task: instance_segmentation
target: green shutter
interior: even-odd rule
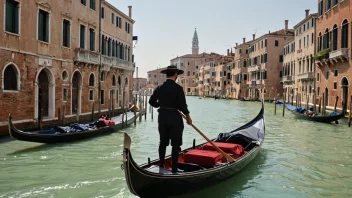
[[[71,25],[69,21],[67,21],[67,44],[69,48],[70,46],[70,25]]]
[[[44,40],[43,37],[43,14],[41,10],[39,10],[38,17],[38,40],[44,41],[42,40]]]
[[[67,46],[67,41],[66,43],[67,37],[67,33],[66,35],[67,31],[67,27],[64,19],[63,22],[63,30],[62,34],[63,38],[63,43],[62,44],[63,46]]]
[[[48,42],[49,42],[49,14],[48,13],[44,13],[45,25],[45,41]]]
[[[122,20],[119,16],[119,28],[122,28]]]
[[[6,16],[5,23],[5,30],[9,32],[12,32],[13,30],[13,4],[8,0],[6,2],[6,14],[5,18]]]
[[[85,29],[83,25],[80,25],[80,48],[85,48],[85,41],[84,43],[85,39]]]

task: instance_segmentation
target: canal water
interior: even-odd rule
[[[265,117],[267,133],[263,147],[256,159],[249,164],[244,170],[230,179],[216,185],[182,197],[212,197],[216,198],[231,197],[352,197],[352,128],[348,128],[346,119],[337,124],[322,124],[298,120],[287,112],[283,119],[282,114],[282,108],[278,108],[277,116],[274,115],[274,105],[268,102],[265,106]],[[148,112],[147,120],[137,121],[137,125],[122,129],[112,134],[74,143],[49,145],[17,141],[9,141],[3,140],[0,144],[0,198],[7,197],[60,197],[64,198],[73,197],[134,197],[129,191],[125,181],[124,174],[120,167],[122,160],[123,131],[127,133],[132,137],[132,154],[138,163],[146,163],[149,156],[152,160],[158,157],[157,150],[158,146],[157,111],[154,109],[154,120]],[[207,99],[198,99],[198,97],[186,97],[194,124],[210,138],[214,138],[220,133],[232,130],[246,123],[256,116],[262,105],[258,102],[248,102]],[[183,148],[191,146],[194,138],[197,144],[205,141],[193,128],[185,124]]]

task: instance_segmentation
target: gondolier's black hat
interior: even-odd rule
[[[184,71],[177,68],[177,66],[171,65],[169,66],[165,69],[160,72],[161,73],[165,74],[170,71],[171,72],[175,72],[179,75],[183,74],[184,72]]]

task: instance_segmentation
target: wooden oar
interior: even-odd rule
[[[207,137],[195,126],[192,124],[190,125],[204,138],[219,152],[230,162],[233,162],[234,160],[234,159],[222,150],[217,146]],[[187,120],[185,115],[181,112],[179,110],[180,115],[186,120]]]

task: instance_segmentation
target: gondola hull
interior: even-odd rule
[[[153,176],[144,173],[139,169],[137,164],[132,161],[132,157],[129,152],[126,163],[124,163],[124,167],[126,170],[126,177],[134,178],[136,179],[128,179],[130,190],[136,195],[140,197],[151,197],[174,196],[180,195],[199,190],[208,186],[216,184],[225,180],[233,176],[238,172],[245,168],[257,155],[261,147],[259,146],[251,151],[247,156],[240,160],[239,160],[232,164],[225,165],[209,171],[205,172],[201,172],[198,174],[182,175],[171,177]]]
[[[342,113],[342,112],[336,115],[332,116],[316,116],[312,117],[304,114],[301,114],[295,111],[291,111],[292,113],[293,114],[298,118],[311,121],[326,123],[336,122],[344,117],[344,113]]]
[[[36,132],[25,132],[18,129],[14,126],[10,116],[9,121],[9,132],[11,137],[17,140],[24,141],[42,143],[54,143],[71,142],[80,140],[90,138],[97,136],[109,134],[115,131],[116,131],[117,128],[121,127],[122,123],[120,122],[113,126],[109,126],[103,127],[97,129],[78,132],[68,133],[46,134],[41,134],[40,131]],[[131,114],[133,113],[129,113],[130,117],[129,115],[127,122],[127,126],[134,122],[135,117]]]
[[[256,118],[239,128],[229,133],[223,133],[229,135],[243,135],[246,137],[251,137],[248,146],[248,151],[242,156],[233,161],[206,168],[193,164],[179,162],[179,167],[200,167],[193,170],[181,172],[174,174],[168,171],[160,173],[159,171],[165,171],[165,169],[155,166],[159,161],[158,159],[139,166],[133,159],[130,148],[131,144],[131,138],[125,133],[123,160],[122,168],[124,169],[127,184],[131,193],[140,197],[163,197],[180,195],[199,190],[207,186],[219,183],[233,176],[247,166],[257,155],[261,148],[264,141],[265,132],[264,111],[264,105],[262,101],[262,109]],[[184,154],[193,149],[202,147],[205,143],[183,150],[180,155]],[[149,171],[151,167],[157,167],[156,171]],[[165,161],[170,160],[172,156],[166,156]],[[210,141],[222,141],[216,138]],[[222,133],[218,138],[222,136]]]

